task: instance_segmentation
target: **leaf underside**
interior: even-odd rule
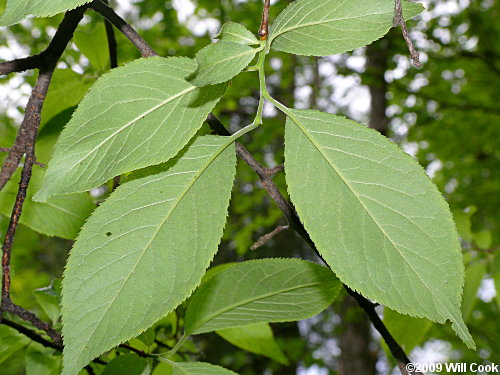
[[[43,201],[52,195],[85,191],[96,187],[114,177],[122,173],[164,162],[176,155],[194,135],[225,91],[225,85],[197,88],[183,79],[196,69],[196,62],[191,59],[179,57],[163,58],[158,56],[145,59],[139,59],[123,67],[117,68],[99,78],[87,94],[62,132],[55,148],[54,154],[49,164],[43,187],[35,196],[34,200]]]
[[[297,0],[289,5],[276,19],[272,26],[269,41],[274,49],[294,54],[305,55],[323,56],[346,52],[369,44],[385,35],[393,25],[394,11],[394,0],[359,0],[355,1],[337,0]],[[403,1],[403,11],[406,19],[411,19],[423,10],[422,5]]]
[[[330,269],[311,262],[295,259],[265,259],[245,262],[233,266],[216,275],[198,289],[191,299],[186,313],[185,328],[187,334],[198,334],[226,328],[242,326],[250,324],[268,322],[281,322],[305,319],[320,312],[330,305],[339,293],[341,284]]]
[[[230,343],[242,349],[250,352],[268,357],[282,364],[286,365],[290,364],[287,359],[276,342],[271,326],[266,323],[258,323],[249,325],[219,330],[216,331],[217,334]]]
[[[215,253],[222,234],[235,172],[235,153],[234,144],[227,145],[227,137],[205,136],[196,139],[174,165],[165,172],[132,181],[121,186],[96,211],[84,226],[71,252],[64,275],[63,284],[62,309],[64,343],[64,375],[74,375],[91,360],[105,351],[139,334],[179,305],[197,286]]]
[[[309,110],[291,110],[291,116],[287,120],[285,136],[285,165],[287,185],[292,200],[306,229],[323,257],[342,281],[368,298],[373,299],[397,311],[414,316],[427,318],[442,323],[450,319],[457,334],[471,347],[475,346],[461,317],[460,305],[464,273],[458,238],[447,203],[419,165],[395,145],[374,130],[338,116]]]
[[[228,22],[223,25],[217,37],[219,40],[224,41],[233,42],[248,45],[258,45],[259,41],[252,32],[247,29],[242,25],[238,23],[232,22]]]
[[[247,45],[234,42],[220,41],[220,42],[209,45],[198,52],[196,58],[198,65],[198,69],[193,76],[188,79],[190,83],[197,86],[204,86],[211,85],[228,81],[242,71],[252,60],[256,53],[256,49]]]

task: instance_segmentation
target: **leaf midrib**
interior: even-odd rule
[[[73,164],[66,172],[67,173],[73,169],[86,159],[95,151],[109,140],[114,137],[121,132],[137,122],[137,121],[174,100],[197,89],[197,86],[191,86],[174,95],[169,97],[163,101],[137,116],[121,127],[103,140],[81,159]]]
[[[450,311],[435,294],[415,270],[410,262],[406,258],[374,217],[350,184],[343,175],[329,159],[321,146],[317,142],[313,136],[308,132],[306,127],[301,123],[298,116],[297,116],[291,112],[287,114],[318,151],[325,160],[332,168],[355,197],[374,222],[376,226],[404,260],[417,277],[430,293],[433,298],[439,302],[449,314],[449,318],[454,316]]]
[[[329,282],[330,281],[320,281],[315,283],[303,284],[288,288],[282,289],[278,291],[264,294],[258,296],[258,298],[249,298],[227,306],[226,308],[219,310],[215,313],[208,315],[206,319],[201,321],[201,324],[198,324],[197,327],[186,332],[186,335],[192,334],[198,329],[208,322],[225,313],[229,311],[250,303],[269,297],[279,294],[303,288],[311,287],[317,285]]]

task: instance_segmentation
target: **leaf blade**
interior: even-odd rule
[[[248,45],[258,45],[259,41],[251,31],[250,31],[244,26],[238,23],[232,22],[226,22],[222,27],[217,37],[219,40],[233,42]]]
[[[346,52],[366,45],[380,38],[387,33],[392,26],[394,14],[394,1],[390,0],[375,1],[367,0],[352,1],[332,0],[297,0],[289,5],[276,19],[272,26],[269,39],[272,44],[272,48],[285,52],[301,55],[323,56]],[[408,19],[412,18],[424,9],[421,5],[403,1],[404,16]]]
[[[264,259],[244,262],[233,266],[216,275],[198,289],[191,299],[186,313],[185,324],[186,334],[198,334],[226,328],[235,327],[256,323],[294,321],[307,318],[320,312],[331,304],[334,299],[338,294],[341,285],[328,268],[309,262],[296,259]],[[269,310],[263,309],[261,304],[273,306]],[[293,297],[299,295],[301,299]]]
[[[222,41],[217,43],[209,45],[198,52],[196,58],[199,68],[189,80],[193,85],[200,86],[204,86],[211,85],[228,81],[239,73],[251,62],[255,55],[257,50],[250,46],[238,43],[226,41]]]
[[[236,373],[225,368],[207,363],[201,362],[177,362],[173,364],[173,375],[237,375]]]
[[[285,166],[287,183],[291,198],[308,232],[325,260],[344,283],[364,295],[400,312],[414,316],[427,318],[442,323],[449,319],[458,335],[470,346],[474,345],[460,314],[460,304],[464,272],[456,230],[446,202],[418,164],[377,132],[338,116],[309,110],[290,110],[285,133]],[[307,190],[314,186],[315,195],[311,198]],[[378,251],[370,250],[369,245],[375,247]]]
[[[289,365],[289,363],[275,339],[271,326],[267,323],[258,323],[250,325],[219,330],[216,331],[217,334],[230,343],[244,350],[270,358],[284,365]]]
[[[64,374],[75,374],[92,359],[103,352],[130,338],[135,337],[182,302],[200,282],[201,278],[217,249],[225,221],[236,164],[234,144],[228,144],[227,137],[205,136],[196,139],[167,171],[126,183],[116,190],[108,200],[99,207],[83,228],[69,257],[63,281],[62,308],[64,343]]]
[[[196,69],[196,64],[192,59],[173,57],[169,58],[153,57],[145,59],[139,59],[102,76],[92,87],[83,100],[64,129],[56,145],[42,189],[35,195],[34,200],[43,201],[53,195],[85,191],[96,187],[119,174],[167,161],[183,148],[201,126],[207,115],[219,100],[225,90],[223,85],[198,89],[183,79]]]

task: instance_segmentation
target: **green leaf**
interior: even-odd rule
[[[339,116],[308,110],[290,110],[290,116],[287,120],[285,138],[285,160],[286,180],[291,198],[304,225],[325,260],[342,281],[365,296],[401,313],[430,319],[442,323],[449,319],[457,333],[468,346],[474,347],[474,343],[461,316],[460,305],[464,274],[460,245],[448,205],[421,166],[391,142],[374,130]]]
[[[238,23],[232,22],[228,22],[223,25],[219,33],[216,38],[222,41],[227,42],[233,42],[246,45],[259,45],[260,43],[253,33],[244,26]]]
[[[44,348],[36,349],[31,345],[26,352],[25,358],[26,364],[26,374],[31,375],[31,374],[42,375],[59,375],[61,368],[61,355],[54,355],[56,350]]]
[[[297,0],[290,4],[276,19],[272,26],[269,41],[274,49],[300,55],[306,55],[323,56],[346,52],[369,44],[385,35],[393,25],[394,11],[394,0],[359,0],[355,1],[333,0]],[[423,10],[423,5],[403,1],[403,8],[405,19],[411,19]]]
[[[0,364],[4,362],[10,358],[14,354],[26,347],[30,343],[30,339],[14,330],[14,329],[4,325],[0,325]]]
[[[496,294],[495,298],[498,306],[500,309],[500,272],[496,274],[493,276],[496,293]]]
[[[200,89],[188,83],[183,79],[197,68],[195,61],[187,58],[171,58],[153,57],[145,59],[139,59],[123,67],[115,69],[99,78],[87,94],[60,136],[48,168],[43,187],[35,196],[35,200],[44,201],[53,195],[84,191],[93,188],[122,173],[167,161],[180,151],[195,134],[202,124],[208,114],[218,101],[226,88],[222,85]]]
[[[89,61],[94,68],[101,71],[109,68],[109,55],[107,43],[107,37],[104,23],[100,23],[91,30],[84,31],[80,28],[75,31],[73,38],[74,43],[80,51]]]
[[[19,22],[28,16],[31,15],[38,17],[45,17],[52,16],[58,13],[64,12],[90,2],[92,0],[53,0],[47,1],[25,0],[8,0],[5,13],[0,18],[0,27],[12,25]]]
[[[481,230],[483,231],[475,232],[474,235],[474,241],[480,249],[487,249],[491,246],[492,240],[492,234],[490,231],[486,230]]]
[[[232,344],[242,349],[250,352],[268,357],[284,365],[288,365],[289,363],[287,359],[276,342],[270,325],[266,323],[259,323],[245,326],[224,329],[216,331],[217,334]]]
[[[174,366],[173,371],[173,375],[238,375],[234,372],[226,369],[225,368],[207,363],[199,362],[177,362],[173,364]]]
[[[465,280],[462,303],[462,313],[465,321],[469,321],[470,318],[478,298],[477,293],[483,278],[486,273],[486,265],[483,261],[479,261],[474,263],[467,266],[465,272]]]
[[[171,166],[167,171],[123,184],[97,209],[84,226],[70,254],[63,279],[62,314],[64,342],[64,375],[74,375],[93,358],[123,342],[138,335],[175,308],[190,295],[201,279],[216,251],[225,223],[236,163],[234,143],[228,144],[227,137],[205,136],[196,139]]]
[[[44,312],[51,321],[53,326],[57,324],[59,320],[60,315],[60,311],[59,304],[60,296],[61,280],[56,278],[51,285],[47,287],[34,290],[33,293],[37,302],[40,306]]]
[[[33,195],[42,185],[44,177],[45,171],[39,167],[35,165],[28,189],[27,195],[20,220],[21,224],[25,225],[38,232],[50,236],[54,236],[67,239],[75,239],[80,229],[83,225],[85,221],[96,207],[88,193],[75,193],[62,196],[56,196],[49,198],[46,202],[42,203],[33,201]],[[6,217],[10,217],[13,205],[16,198],[21,172],[20,168],[13,176],[4,188],[0,193],[0,213]]]
[[[147,359],[139,357],[135,354],[124,354],[126,355],[121,355],[115,358],[107,364],[101,375],[121,375],[125,374],[130,375],[144,375],[150,373]]]
[[[406,315],[399,314],[399,313],[384,306],[384,323],[395,339],[403,348],[406,353],[410,353],[415,347],[422,344],[425,340],[434,323],[428,319],[422,318],[417,318]],[[386,346],[385,341],[383,341],[385,348]],[[385,352],[389,353],[388,348]]]
[[[245,45],[233,42],[228,42],[222,41],[215,44],[208,45],[197,53],[196,58],[198,65],[198,69],[195,73],[189,80],[193,85],[200,86],[206,86],[228,81],[242,71],[253,59],[257,51],[255,48]]]
[[[477,210],[477,206],[469,206],[466,210],[456,211],[453,212],[454,220],[456,224],[457,230],[460,235],[464,241],[470,242],[473,240],[473,236],[471,218]]]
[[[185,324],[186,335],[198,334],[226,328],[242,326],[255,323],[292,321],[304,319],[319,313],[329,306],[338,295],[341,285],[333,273],[327,268],[314,263],[295,259],[264,259],[244,262],[233,266],[216,275],[198,289],[191,299],[186,313]]]
[[[53,75],[43,107],[42,111],[40,128],[44,127],[52,118],[64,110],[77,105],[82,99],[89,88],[92,84],[93,80],[79,74],[69,69],[56,69]]]

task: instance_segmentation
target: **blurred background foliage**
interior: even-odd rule
[[[425,0],[426,11],[408,23],[424,67],[412,67],[399,29],[394,29],[384,38],[365,48],[341,55],[319,58],[301,57],[272,52],[267,62],[268,84],[272,95],[289,106],[318,109],[347,116],[380,130],[420,162],[450,203],[462,241],[466,276],[462,311],[478,347],[476,352],[467,350],[449,328],[423,319],[410,318],[381,307],[380,311],[388,327],[415,362],[500,362],[499,318],[500,262],[498,215],[500,199],[499,159],[500,81],[499,3],[492,0]],[[379,374],[396,373],[395,364],[364,316],[348,296],[344,296],[322,314],[302,322],[273,325],[274,336],[267,326],[256,329],[253,338],[265,344],[259,350],[253,344],[253,353],[237,348],[240,332],[200,335],[178,354],[185,359],[198,359],[222,365],[242,374],[315,374]],[[194,56],[197,50],[211,42],[224,21],[240,22],[254,32],[259,28],[262,4],[256,0],[112,0],[111,5],[163,56]],[[301,257],[314,260],[315,256],[301,239],[291,231],[285,230],[257,250],[249,250],[259,237],[286,223],[281,213],[262,188],[258,178],[246,164],[240,162],[223,241],[214,264],[264,257]],[[89,10],[59,64],[43,110],[37,153],[41,161],[47,161],[53,142],[90,85],[110,68],[106,35],[101,17]],[[19,227],[12,254],[13,300],[59,327],[58,306],[59,282],[72,241],[38,233],[40,221],[46,220],[42,206],[39,216]],[[60,357],[57,351],[43,347],[4,325],[0,325],[0,373],[5,374],[59,374]],[[63,16],[59,15],[48,19],[28,19],[17,25],[0,30],[0,60],[10,60],[39,52],[47,46]],[[30,71],[0,77],[0,146],[8,147],[13,143],[36,73]],[[258,102],[258,85],[256,73],[248,72],[236,77],[214,112],[232,132],[252,121]],[[266,166],[272,167],[283,163],[284,116],[266,105],[264,125],[242,139],[242,143]],[[124,348],[107,353],[103,358],[111,362],[108,366],[92,365],[97,374],[170,374],[172,369],[166,364],[139,357]],[[128,344],[146,352],[165,351],[174,344],[182,322],[182,305],[177,314],[172,314]],[[119,65],[140,57],[138,52],[121,34],[117,33]],[[0,194],[0,213],[7,215],[15,197],[6,190]],[[110,188],[110,183],[93,192],[94,205],[105,198]],[[271,20],[287,5],[288,0],[272,1]],[[284,174],[280,172],[274,179],[285,195]],[[3,236],[9,219],[3,215],[0,219],[0,232]],[[5,8],[5,0],[0,0],[0,13]]]

